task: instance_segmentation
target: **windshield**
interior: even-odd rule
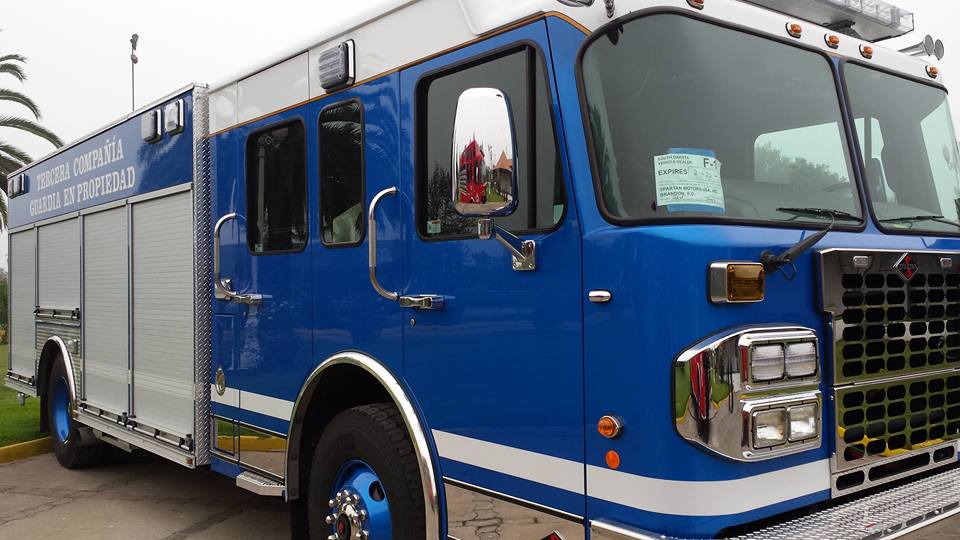
[[[582,77],[602,207],[613,222],[671,219],[690,220],[700,218],[821,223],[832,219],[827,213],[800,213],[781,210],[800,207],[834,210],[852,214],[854,223],[862,214],[854,186],[835,80],[829,60],[813,52],[683,16],[664,14],[635,19],[610,29],[587,48],[582,59]]]
[[[959,233],[960,227],[949,222],[960,219],[960,162],[955,134],[945,91],[937,88],[854,64],[846,64],[845,77],[865,168],[868,190],[877,219],[887,228],[900,230],[904,229]],[[940,222],[931,218],[941,216]]]

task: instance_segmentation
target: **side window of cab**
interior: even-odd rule
[[[545,68],[542,57],[533,47],[524,46],[507,52],[430,76],[419,83],[417,93],[418,116],[417,121],[417,164],[418,174],[417,197],[417,226],[420,237],[431,240],[472,237],[476,235],[476,219],[459,215],[451,203],[452,161],[457,156],[462,161],[479,152],[500,154],[488,159],[505,178],[517,169],[519,206],[511,216],[497,219],[497,224],[517,234],[552,230],[560,221],[564,213],[566,201],[561,167],[554,130]],[[452,148],[451,135],[454,131],[457,105],[462,92],[472,88],[497,88],[509,99],[516,134],[517,156],[512,160],[504,151],[497,152],[492,141],[473,140],[462,148]]]

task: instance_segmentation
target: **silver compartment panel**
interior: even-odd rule
[[[132,206],[133,273],[133,412],[138,422],[182,437],[195,434],[194,417],[195,408],[194,329],[193,209],[191,192],[187,191],[165,197],[138,203]]]
[[[34,377],[36,370],[37,352],[35,346],[35,317],[34,312],[36,305],[36,229],[30,229],[10,235],[10,327],[10,371],[26,377]]]
[[[118,413],[129,412],[129,327],[128,298],[129,294],[127,234],[127,207],[120,207],[84,216],[83,230],[84,248],[83,346],[84,356],[83,368],[84,396],[89,404]]]

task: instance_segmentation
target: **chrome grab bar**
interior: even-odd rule
[[[368,216],[368,229],[369,233],[368,256],[369,277],[374,290],[381,296],[391,301],[399,301],[399,293],[389,291],[383,288],[378,281],[376,273],[377,267],[377,231],[376,210],[379,203],[384,197],[395,196],[398,192],[397,187],[390,187],[376,194],[370,204]]]
[[[398,191],[397,187],[390,187],[376,194],[370,204],[368,212],[368,229],[369,233],[368,254],[369,279],[375,291],[384,298],[391,301],[398,302],[401,307],[428,310],[442,309],[445,304],[444,296],[436,295],[401,296],[396,292],[388,291],[379,283],[376,272],[377,268],[377,228],[376,213],[377,207],[383,198],[397,195]]]
[[[214,228],[213,247],[213,278],[215,290],[215,298],[220,300],[233,301],[243,304],[256,305],[262,303],[262,296],[253,294],[245,295],[234,292],[231,288],[230,280],[221,278],[220,272],[221,268],[220,257],[220,249],[221,245],[220,236],[222,228],[228,221],[238,219],[239,215],[236,213],[230,213],[220,218],[217,222]]]

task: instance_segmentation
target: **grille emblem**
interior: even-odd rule
[[[895,267],[897,271],[906,281],[910,281],[916,274],[919,268],[910,254],[909,253],[903,255],[898,261]]]

